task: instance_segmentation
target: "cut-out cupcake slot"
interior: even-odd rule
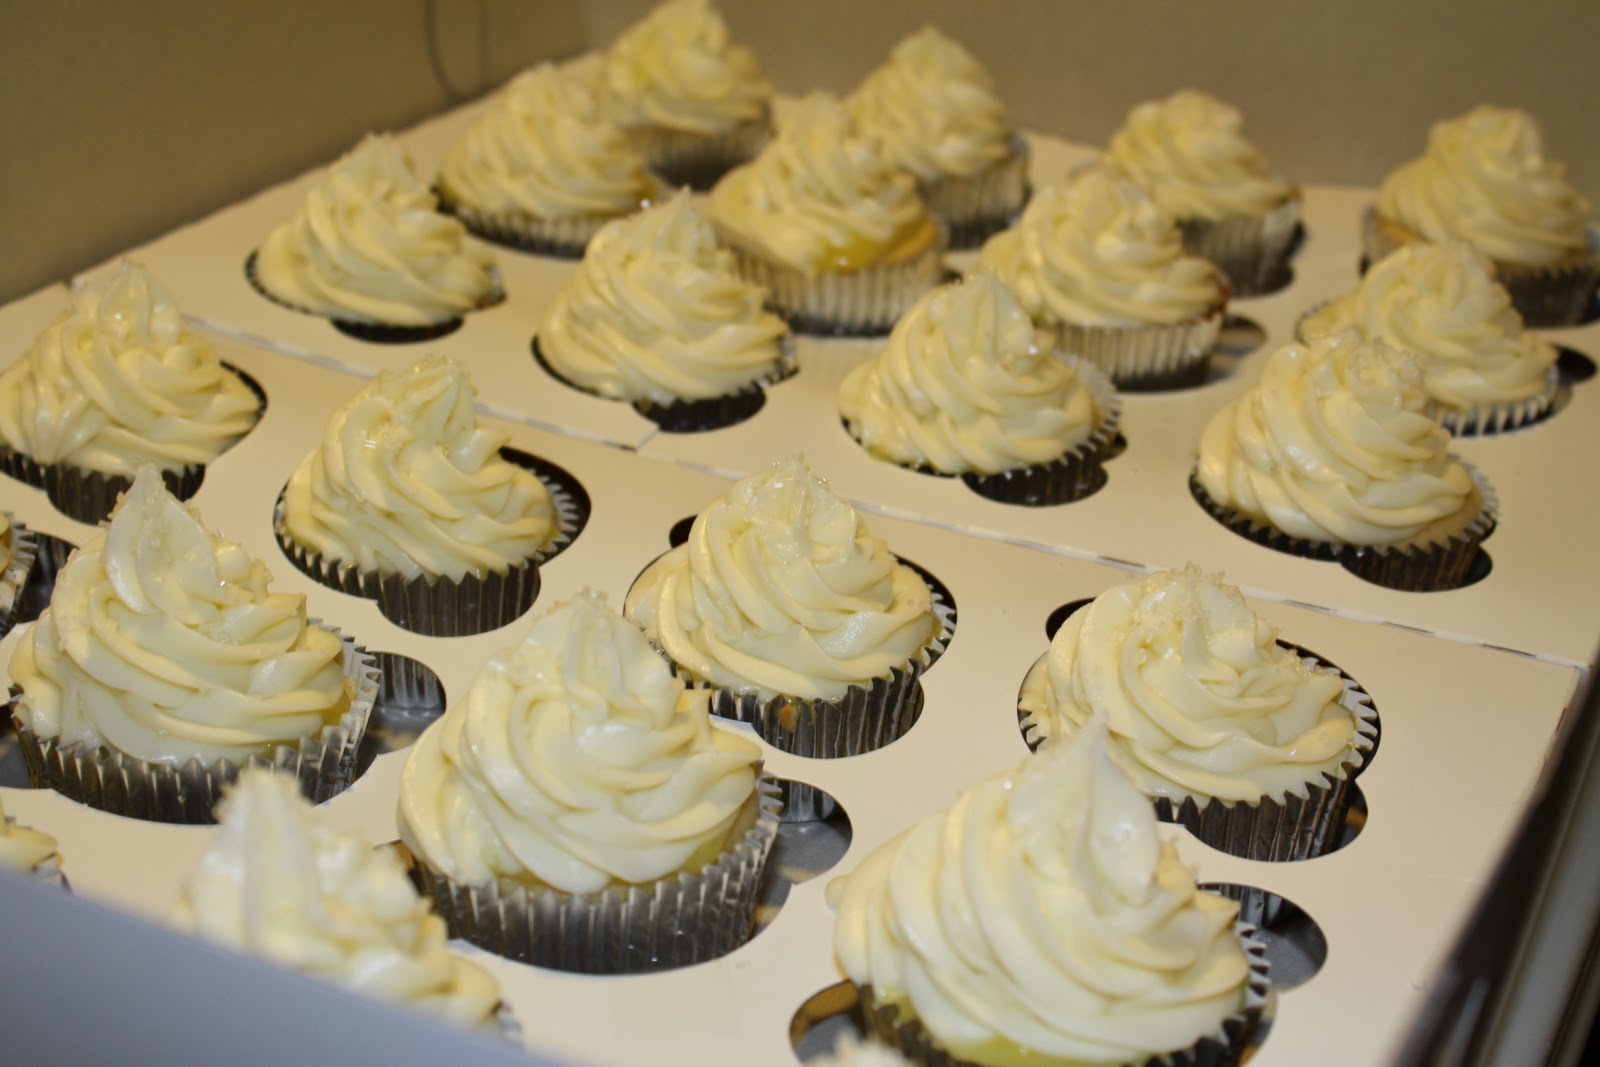
[[[1257,321],[1247,316],[1233,312],[1225,315],[1216,341],[1213,346],[1206,381],[1217,381],[1233,376],[1246,359],[1265,344],[1267,336],[1265,328]]]
[[[1565,345],[1557,345],[1557,370],[1562,383],[1569,386],[1586,382],[1595,377],[1597,370],[1595,361],[1581,351]]]
[[[35,542],[35,560],[17,607],[16,625],[34,621],[48,607],[58,572],[77,547],[73,542],[34,530],[32,534]]]
[[[807,786],[816,797],[826,800],[828,811],[825,817],[808,820],[784,820],[779,827],[763,885],[756,919],[757,927],[762,928],[771,923],[795,886],[824,875],[835,867],[850,847],[853,831],[848,812],[828,794],[813,786]],[[792,779],[776,779],[786,792],[799,783]]]
[[[1205,883],[1200,888],[1241,902],[1240,920],[1255,926],[1254,936],[1264,947],[1264,955],[1269,965],[1273,992],[1282,993],[1303,985],[1314,977],[1326,962],[1328,951],[1327,937],[1315,920],[1291,900],[1258,886],[1229,883]]]
[[[1480,545],[1463,562],[1444,549],[1430,554],[1426,565],[1434,571],[1434,577],[1421,589],[1416,588],[1418,564],[1414,554],[1406,553],[1385,554],[1373,549],[1350,551],[1340,554],[1339,563],[1344,569],[1355,576],[1371,583],[1400,591],[1421,592],[1445,592],[1468,587],[1486,579],[1492,571],[1492,558]]]
[[[1093,603],[1094,597],[1087,597],[1067,602],[1056,608],[1047,616],[1045,624],[1045,634],[1047,640],[1053,639],[1061,626],[1068,618],[1082,608]]]
[[[791,1047],[803,1063],[832,1053],[842,1035],[858,1039],[865,1031],[865,1024],[860,1012],[859,1001],[855,987],[847,979],[821,989],[806,999],[791,1017],[789,1032]]]
[[[381,672],[382,684],[358,752],[358,775],[365,772],[379,755],[408,748],[426,728],[442,714],[446,706],[446,694],[436,672],[422,662],[398,653],[375,651],[373,655]]]

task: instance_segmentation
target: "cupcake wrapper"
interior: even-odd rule
[[[1234,926],[1244,948],[1250,971],[1243,1007],[1220,1022],[1216,1030],[1185,1049],[1152,1055],[1146,1060],[1130,1061],[1130,1067],[1231,1067],[1239,1063],[1260,1024],[1270,990],[1265,945],[1254,937],[1254,928],[1241,921]],[[870,986],[857,986],[859,1014],[869,1032],[918,1067],[985,1067],[980,1063],[955,1056],[941,1048],[922,1022],[892,1003],[878,1003]]]
[[[939,283],[943,275],[942,257],[948,242],[943,226],[931,247],[912,259],[845,272],[824,271],[814,275],[792,267],[767,261],[733,245],[735,268],[744,279],[767,290],[767,305],[798,333],[823,336],[881,336],[889,333],[897,319],[924,293]]]
[[[9,530],[6,538],[9,561],[0,574],[0,638],[9,632],[24,598],[29,578],[34,569],[37,551],[33,532],[15,521],[9,511],[0,511],[5,516]]]
[[[423,720],[431,720],[444,711],[445,695],[437,674],[425,665],[410,657],[390,652],[374,652],[374,656],[383,682],[376,703],[378,711],[387,719],[397,718]]]
[[[353,687],[350,705],[337,726],[325,726],[318,737],[304,737],[296,744],[274,745],[270,758],[254,754],[240,765],[226,759],[207,764],[194,757],[182,764],[141,761],[99,745],[87,749],[81,742],[60,746],[55,737],[39,737],[15,708],[18,691],[12,690],[12,719],[33,787],[51,788],[76,801],[113,814],[159,822],[189,824],[213,824],[215,803],[244,767],[261,766],[297,777],[303,795],[312,803],[321,803],[343,791],[354,777],[357,750],[381,685],[372,656],[335,628],[323,626],[343,641],[342,671]]]
[[[1187,251],[1216,265],[1227,276],[1235,297],[1253,297],[1273,292],[1286,286],[1291,278],[1288,266],[1300,217],[1300,198],[1295,194],[1282,204],[1260,216],[1236,215],[1215,219],[1179,219],[1183,245]]]
[[[395,325],[331,316],[281,298],[273,293],[261,283],[257,269],[257,251],[251,251],[245,262],[245,274],[250,285],[260,295],[283,308],[302,314],[325,319],[341,332],[358,339],[385,344],[402,344],[423,342],[445,336],[458,330],[464,323],[463,316],[456,316],[434,323],[415,325]],[[478,305],[479,310],[504,302],[505,293],[496,270],[493,290]]]
[[[777,834],[781,803],[775,783],[764,775],[758,785],[758,815],[739,843],[697,874],[682,873],[645,886],[634,886],[581,896],[504,881],[462,886],[414,856],[414,874],[452,934],[506,958],[556,970],[602,974],[637,973],[681,967],[723,956],[745,942],[751,935],[762,874]]]
[[[44,490],[53,506],[67,517],[93,526],[107,517],[122,494],[132,483],[131,476],[94,471],[63,464],[44,464],[0,444],[0,471],[28,484]],[[204,481],[205,467],[197,464],[160,472],[166,488],[180,500],[190,499],[197,493]]]
[[[696,191],[707,192],[723,174],[734,167],[754,159],[771,138],[772,132],[770,117],[764,114],[758,118],[741,123],[727,130],[709,134],[654,126],[631,127],[626,132],[630,143],[667,188],[675,189],[686,186]]]
[[[1221,330],[1226,304],[1227,297],[1198,317],[1174,324],[1125,327],[1087,326],[1056,322],[1057,347],[1064,353],[1074,354],[1101,367],[1120,391],[1134,391],[1170,389],[1197,385],[1205,382],[1211,351]]]
[[[1029,197],[1028,171],[1030,155],[1028,143],[1018,135],[1008,141],[1010,153],[988,169],[967,177],[943,177],[919,182],[919,189],[929,212],[945,224],[950,234],[950,248],[957,251],[977,248],[990,236],[1009,226],[1021,211]]]

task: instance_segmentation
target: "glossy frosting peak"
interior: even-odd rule
[[[655,126],[710,135],[762,117],[769,107],[771,88],[763,79],[755,56],[748,48],[731,43],[724,19],[710,0],[668,0],[622,34],[605,54],[601,77],[608,111],[623,126]]]

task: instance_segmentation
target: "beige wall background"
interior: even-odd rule
[[[399,127],[489,90],[526,64],[603,45],[652,6],[653,0],[147,0],[80,0],[66,5],[0,0],[0,300],[11,299],[337,155],[367,130]],[[1600,87],[1593,46],[1600,37],[1600,3],[1566,0],[1083,0],[719,0],[736,37],[751,45],[781,91],[848,90],[901,36],[929,22],[963,41],[991,70],[1021,124],[1085,142],[1102,144],[1134,103],[1188,85],[1206,88],[1243,108],[1248,134],[1282,170],[1301,181],[1373,185],[1391,166],[1419,152],[1429,123],[1485,101],[1522,107],[1540,118],[1549,148],[1591,199],[1600,200],[1600,142],[1593,111]]]

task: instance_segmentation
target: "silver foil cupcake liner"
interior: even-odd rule
[[[655,126],[628,127],[625,131],[628,141],[649,168],[669,189],[686,187],[705,193],[726,172],[755,158],[772,137],[771,117],[764,114],[723,131],[706,133]]]
[[[285,309],[309,316],[325,319],[341,332],[361,340],[384,344],[404,344],[424,342],[452,334],[464,324],[464,317],[459,315],[433,323],[416,325],[397,325],[328,315],[285,299],[273,293],[260,281],[257,268],[257,251],[252,251],[247,257],[244,268],[247,281],[259,295]],[[493,270],[494,284],[492,290],[478,305],[476,311],[504,302],[506,297],[498,272]]]
[[[790,266],[770,262],[731,243],[736,270],[746,280],[767,290],[767,306],[788,322],[792,330],[804,334],[824,336],[884,336],[919,297],[942,280],[944,269],[942,259],[949,237],[943,226],[929,249],[906,260],[848,271],[827,271],[811,274]]]
[[[1600,281],[1600,232],[1591,227],[1588,233],[1588,246],[1585,254],[1551,266],[1539,267],[1494,261],[1496,278],[1509,294],[1513,305],[1530,328],[1549,328],[1579,325],[1588,320]],[[1364,212],[1362,229],[1364,266],[1380,260],[1407,243],[1404,237],[1381,222],[1373,205]]]
[[[948,176],[919,181],[919,190],[929,212],[948,228],[950,249],[958,251],[978,248],[990,236],[1011,225],[1026,204],[1030,194],[1028,175],[1030,152],[1029,144],[1018,135],[1008,140],[1009,154],[986,170],[967,177]]]
[[[1202,384],[1206,379],[1211,351],[1221,331],[1227,300],[1226,291],[1221,301],[1197,317],[1170,325],[1088,326],[1054,322],[1058,349],[1100,366],[1120,391],[1170,390]]]
[[[306,800],[319,804],[342,792],[354,778],[357,750],[380,688],[379,672],[365,649],[333,627],[321,626],[343,641],[342,669],[350,688],[350,704],[337,725],[325,726],[317,737],[304,737],[296,744],[275,744],[268,755],[253,755],[239,764],[226,759],[207,764],[196,757],[179,764],[139,760],[100,744],[87,748],[81,741],[62,746],[55,737],[38,736],[16,706],[20,693],[13,687],[11,717],[33,787],[51,788],[73,800],[115,815],[166,823],[205,824],[216,822],[212,810],[224,791],[245,767],[260,766],[295,777]]]
[[[0,444],[0,470],[22,482],[43,489],[51,503],[58,511],[70,518],[89,525],[97,524],[108,516],[120,497],[132,484],[132,476],[88,470],[69,465],[40,463],[28,456]],[[161,475],[167,490],[180,500],[192,499],[203,483],[206,467],[196,464],[173,470],[162,470]]]
[[[728,954],[751,937],[763,872],[777,835],[781,804],[776,784],[764,774],[757,786],[757,810],[750,828],[720,858],[697,873],[680,873],[648,885],[620,887],[593,894],[572,894],[501,880],[475,885],[460,884],[413,855],[413,874],[452,934],[506,958],[554,970],[599,974],[641,973],[687,966]]]
[[[1285,287],[1291,279],[1287,264],[1294,248],[1300,217],[1300,199],[1297,193],[1263,215],[1230,215],[1215,219],[1179,219],[1178,224],[1185,250],[1216,265],[1228,279],[1235,297],[1250,297],[1264,295]]]
[[[1130,1061],[1122,1067],[1232,1067],[1240,1063],[1259,1027],[1270,993],[1269,967],[1265,945],[1255,937],[1251,925],[1239,921],[1234,928],[1244,950],[1250,971],[1242,1007],[1219,1022],[1217,1029],[1186,1049],[1154,1054],[1143,1060]],[[921,1021],[896,1004],[877,1002],[871,986],[857,986],[859,1017],[869,1033],[896,1050],[915,1067],[985,1067],[979,1062],[956,1056],[943,1049]],[[1050,1061],[1041,1055],[1041,1063]]]
[[[587,494],[571,475],[552,464],[512,449],[502,449],[502,457],[533,472],[549,491],[557,513],[557,530],[552,540],[532,557],[510,566],[505,573],[464,574],[459,580],[441,576],[407,577],[401,574],[362,571],[349,561],[334,559],[296,541],[287,527],[282,492],[273,510],[273,530],[280,549],[297,569],[320,584],[350,595],[375,601],[382,615],[404,629],[431,637],[472,636],[505,626],[525,613],[534,604],[541,586],[540,566],[564,550],[586,526],[590,507]]]
[[[0,570],[0,637],[4,637],[10,630],[25,596],[29,579],[34,569],[37,552],[33,532],[17,523],[9,511],[3,511],[8,528],[4,541],[9,558],[4,568]]]

